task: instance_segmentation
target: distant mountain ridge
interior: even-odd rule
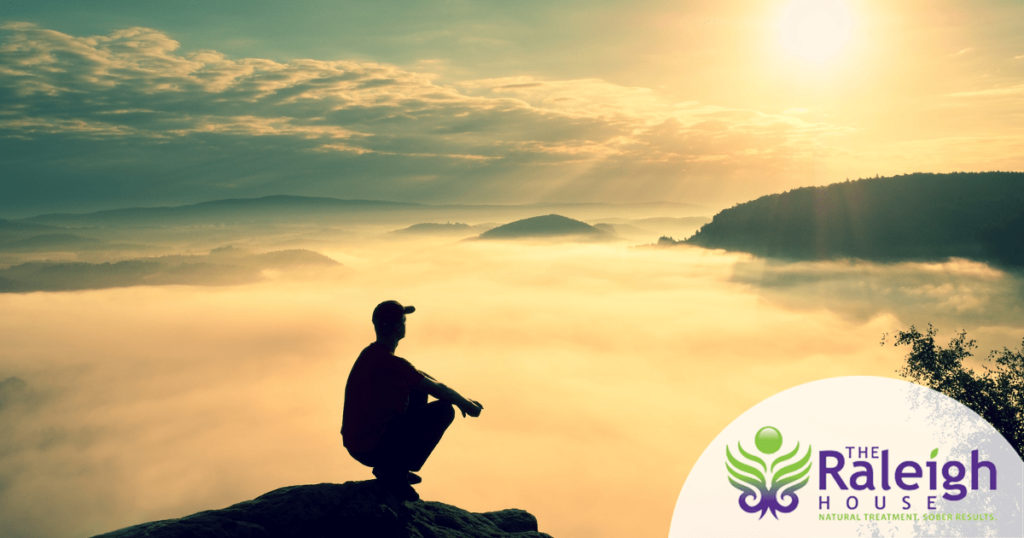
[[[118,208],[86,213],[50,213],[19,219],[0,221],[0,229],[44,224],[54,226],[120,226],[128,224],[154,225],[220,223],[257,223],[276,220],[329,222],[338,218],[373,220],[382,213],[404,216],[412,224],[430,219],[469,221],[492,221],[496,216],[519,218],[544,211],[561,213],[570,212],[577,218],[602,216],[606,213],[615,213],[619,216],[649,216],[649,211],[657,211],[675,216],[704,212],[704,208],[690,204],[667,202],[655,202],[628,204],[590,203],[551,203],[512,205],[463,204],[432,204],[285,195],[274,195],[257,198],[244,198],[217,200],[185,205],[171,206]]]
[[[244,212],[257,218],[260,214],[252,212],[263,210],[307,212],[311,211],[352,210],[359,211],[404,208],[428,207],[421,204],[355,199],[351,200],[321,197],[311,197],[284,195],[273,195],[257,198],[224,199],[178,206],[141,207],[112,209],[86,213],[59,213],[45,214],[27,218],[20,221],[30,223],[44,223],[69,225],[85,223],[119,223],[125,220],[142,218],[153,219],[175,219],[200,217],[204,215]]]
[[[832,184],[824,187],[808,187],[762,197],[721,212],[684,243],[705,247],[749,252],[761,256],[801,260],[856,258],[883,262],[906,260],[938,261],[953,257],[967,258],[1004,267],[1024,268],[1024,172],[986,172],[981,173],[925,174],[921,173]]]
[[[492,229],[480,234],[479,239],[547,238],[573,236],[577,237],[596,238],[612,237],[609,233],[583,222],[555,214],[551,214],[518,220]]]
[[[132,259],[103,263],[32,261],[0,269],[0,293],[23,293],[37,291],[63,291],[140,286],[175,285],[202,285],[207,286],[232,285],[258,282],[267,278],[267,271],[275,271],[287,275],[300,275],[312,272],[321,275],[329,273],[337,274],[345,269],[342,264],[322,254],[302,249],[282,250],[256,254],[227,245],[202,255],[173,255]]]
[[[418,223],[405,228],[388,232],[389,235],[396,236],[466,236],[490,229],[493,225],[471,225],[463,223],[452,223]]]

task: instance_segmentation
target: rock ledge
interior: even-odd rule
[[[510,509],[495,512],[473,513],[440,502],[420,501],[403,503],[379,487],[375,480],[337,484],[322,484],[284,487],[250,500],[219,510],[204,511],[182,518],[145,523],[101,535],[95,538],[360,538],[552,538],[538,530],[536,517],[522,510]]]

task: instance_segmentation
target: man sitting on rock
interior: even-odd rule
[[[483,407],[478,402],[467,399],[416,368],[406,360],[393,354],[399,342],[405,335],[405,315],[415,311],[415,307],[402,305],[395,301],[384,301],[373,310],[372,320],[377,339],[362,351],[352,368],[346,384],[342,431],[344,445],[355,460],[373,468],[373,473],[382,485],[403,500],[416,500],[420,497],[411,485],[422,481],[413,471],[419,471],[454,419],[453,405],[459,408],[464,416],[478,417]],[[435,397],[435,401],[427,403],[427,395]]]

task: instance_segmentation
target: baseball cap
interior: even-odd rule
[[[374,325],[384,325],[393,324],[401,321],[403,315],[415,312],[415,307],[411,306],[404,306],[398,302],[393,300],[388,300],[377,305],[372,314],[372,321]]]

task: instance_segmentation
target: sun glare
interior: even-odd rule
[[[783,49],[790,55],[816,63],[824,63],[838,56],[845,48],[850,38],[852,23],[849,7],[841,0],[795,0],[784,10],[780,19],[779,36]]]

